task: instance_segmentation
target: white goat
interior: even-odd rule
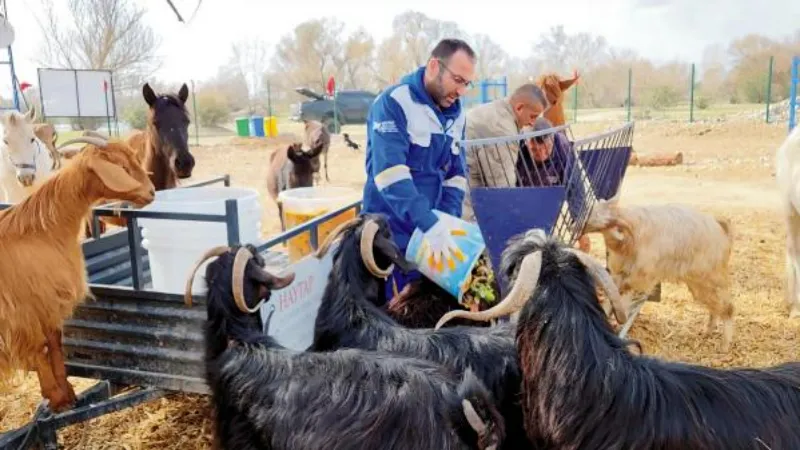
[[[797,173],[800,169],[800,126],[796,126],[790,133],[776,152],[776,178],[783,206],[787,229],[786,254],[786,264],[787,286],[785,294],[785,299],[789,309],[789,318],[800,316],[800,178]]]
[[[707,332],[711,333],[722,319],[723,325],[722,352],[729,351],[734,329],[733,319],[734,307],[731,301],[728,265],[732,250],[733,238],[731,224],[725,219],[697,211],[687,206],[671,204],[638,206],[619,206],[619,194],[608,201],[598,201],[589,216],[584,233],[601,232],[609,253],[608,264],[612,276],[624,300],[628,305],[635,294],[646,295],[660,282],[667,281],[686,284],[695,300],[705,305],[710,313]]]
[[[35,134],[34,130],[35,110],[31,109],[27,114],[23,115],[16,111],[10,111],[0,117],[0,123],[3,129],[2,133],[3,139],[0,143],[0,189],[4,195],[1,200],[7,203],[17,203],[27,197],[34,188],[34,183],[43,181],[53,172],[55,167],[54,160],[48,148]]]

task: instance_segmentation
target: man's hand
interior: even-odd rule
[[[466,236],[466,231],[462,229],[448,227],[444,220],[440,219],[423,235],[423,240],[420,246],[416,257],[418,264],[422,264],[422,259],[427,256],[428,263],[432,270],[440,272],[444,269],[444,263],[447,262],[447,267],[451,270],[455,270],[455,262],[453,256],[463,263],[466,259],[464,255],[455,243],[452,236]]]

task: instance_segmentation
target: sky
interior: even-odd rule
[[[752,0],[565,0],[552,1],[472,0],[431,1],[423,0],[388,1],[382,4],[374,1],[348,0],[327,1],[303,0],[301,7],[286,6],[280,9],[270,0],[204,0],[190,23],[180,23],[165,0],[133,0],[147,10],[146,19],[163,41],[158,53],[164,61],[156,77],[169,82],[200,80],[215,75],[218,67],[227,62],[232,43],[248,36],[258,36],[272,46],[304,20],[333,16],[346,24],[346,32],[362,26],[378,40],[390,35],[393,16],[408,10],[416,10],[436,19],[456,21],[466,32],[487,34],[513,56],[528,57],[538,34],[561,23],[567,33],[587,32],[604,36],[612,46],[630,48],[655,61],[664,62],[677,58],[701,63],[704,48],[717,42],[726,46],[733,39],[754,32],[777,38],[796,32],[800,27],[800,0],[762,0],[769,8],[758,7],[759,2]],[[15,28],[16,38],[13,48],[17,74],[20,80],[36,83],[38,65],[34,59],[42,35],[35,18],[40,3],[36,0],[6,0],[9,20]],[[172,0],[187,20],[199,0]],[[65,5],[68,0],[55,0],[56,4]]]

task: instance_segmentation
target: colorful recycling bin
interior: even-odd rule
[[[264,116],[252,116],[251,118],[252,132],[252,136],[259,137],[265,137],[264,120]]]
[[[273,116],[269,116],[264,118],[264,126],[266,131],[266,135],[270,137],[276,137],[278,134],[277,121],[277,117]]]
[[[250,136],[249,119],[246,117],[240,117],[236,119],[236,123],[237,135],[240,137],[246,137]]]
[[[423,234],[419,229],[415,230],[410,239],[405,256],[407,260],[415,262],[418,266],[418,270],[428,278],[451,294],[461,303],[463,295],[469,287],[472,272],[486,246],[478,226],[434,209],[434,213],[442,220],[451,222],[453,228],[459,228],[465,231],[466,235],[453,236],[453,240],[465,257],[463,262],[453,256],[456,270],[452,270],[444,263],[445,268],[440,272],[432,269],[424,259],[425,255],[424,251],[418,255],[423,239]]]

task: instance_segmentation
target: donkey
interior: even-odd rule
[[[177,94],[157,94],[146,82],[143,87],[143,97],[149,107],[147,127],[145,131],[135,133],[128,138],[127,143],[136,150],[143,165],[150,174],[150,178],[157,190],[161,190],[175,188],[178,184],[178,179],[185,179],[191,177],[195,160],[189,150],[188,139],[188,129],[190,122],[189,114],[185,105],[189,93],[187,85],[184,83]]]
[[[0,146],[0,188],[3,192],[5,203],[18,203],[28,196],[34,188],[34,183],[45,180],[56,168],[57,158],[53,157],[47,146],[34,133],[35,109],[32,109],[24,115],[16,111],[11,111],[0,116],[3,140]]]
[[[327,165],[327,157],[331,139],[328,129],[322,122],[313,120],[308,120],[303,122],[305,123],[304,133],[305,137],[305,144],[311,151],[323,154],[325,175],[326,181],[330,181],[328,176]],[[319,171],[319,159],[312,160],[314,173],[318,175]]]
[[[282,207],[278,199],[279,193],[285,190],[302,187],[311,187],[314,183],[314,174],[319,170],[319,157],[323,147],[318,146],[307,151],[303,149],[301,143],[295,142],[285,149],[278,149],[270,155],[267,177],[267,189],[269,195],[278,206],[282,229],[284,229]]]

